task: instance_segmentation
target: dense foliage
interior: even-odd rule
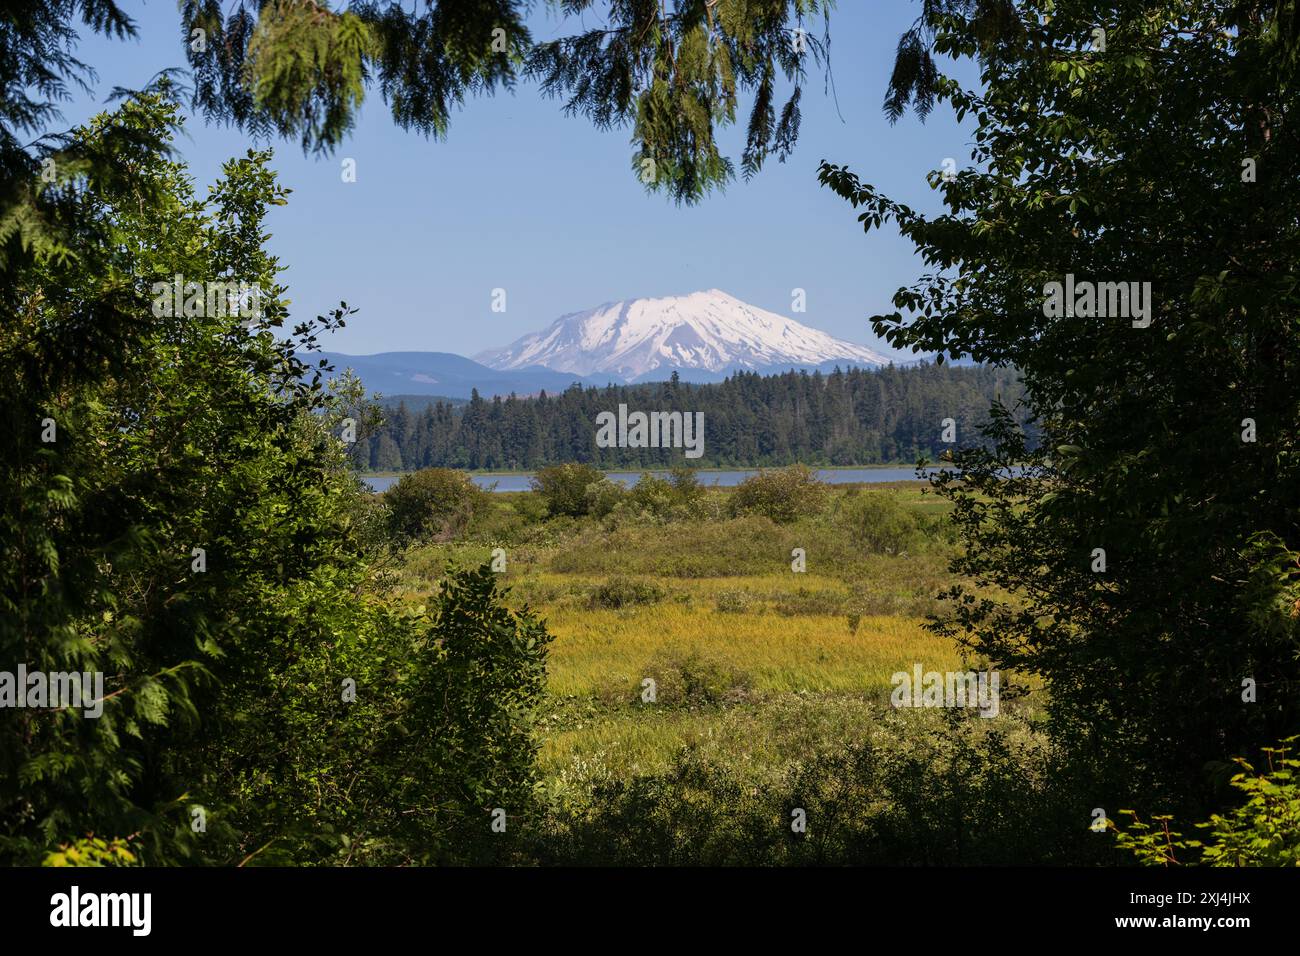
[[[86,224],[76,256],[31,258],[3,291],[11,314],[0,332],[0,427],[6,454],[0,462],[0,671],[102,673],[102,715],[71,707],[0,707],[0,861],[33,863],[59,848],[116,858],[118,848],[147,863],[445,859],[474,854],[495,806],[522,812],[531,792],[530,705],[540,693],[547,634],[533,617],[504,610],[489,571],[454,572],[426,607],[397,609],[370,574],[375,507],[350,471],[339,435],[343,405],[297,357],[311,350],[317,331],[343,324],[346,308],[278,336],[285,315],[279,263],[262,248],[268,205],[286,202],[262,152],[226,163],[221,180],[201,199],[182,166],[159,151],[118,156],[130,169],[120,190],[74,182],[67,201]],[[262,311],[253,316],[155,307],[153,283],[177,275],[203,283],[240,278],[263,288]],[[146,95],[76,132],[73,148],[88,149],[173,127],[178,108],[164,95]]]
[[[978,429],[995,397],[1015,406],[1022,391],[1016,374],[1003,370],[922,364],[914,367],[838,370],[826,375],[793,372],[767,376],[744,372],[717,384],[666,383],[585,389],[575,386],[556,396],[543,393],[536,398],[475,398],[463,406],[435,401],[416,411],[403,404],[387,412],[385,423],[352,449],[353,460],[359,468],[383,471],[435,467],[518,470],[577,460],[603,468],[638,468],[669,465],[764,466],[796,463],[845,465],[916,461],[921,454],[934,458],[955,445],[979,441]],[[615,412],[622,403],[630,410],[703,413],[704,437],[702,457],[686,460],[682,449],[597,447],[597,414]],[[955,443],[945,442],[945,420],[953,418]]]
[[[741,761],[724,763],[688,746],[666,771],[624,778],[604,774],[593,781],[590,805],[551,813],[533,851],[543,862],[612,865],[706,866],[845,865],[921,866],[1097,863],[1109,860],[1104,841],[1072,824],[1071,815],[1085,812],[1074,795],[1062,792],[1046,745],[1020,720],[1000,722],[998,727],[954,712],[925,714],[923,720],[885,711],[857,738],[831,748],[817,740],[781,773],[756,787],[754,773]],[[724,701],[705,681],[678,691],[715,705]],[[793,827],[795,819],[807,820],[806,830]],[[788,718],[806,717],[796,709]]]
[[[846,510],[846,520],[850,527],[854,541],[868,553],[903,553],[907,548],[919,545],[923,539],[925,530],[916,515],[898,503],[895,496],[887,492],[868,492],[857,496]]]
[[[1294,0],[924,0],[918,25],[903,37],[885,108],[892,117],[946,103],[975,122],[970,168],[932,178],[946,211],[926,217],[828,163],[820,175],[874,229],[893,219],[931,270],[874,323],[893,344],[993,366],[735,378],[718,386],[651,385],[398,411],[350,453],[339,440],[365,403],[303,362],[320,333],[344,324],[347,306],[281,333],[287,314],[279,263],[264,250],[266,207],[287,201],[261,151],[232,161],[203,198],[169,151],[178,116],[168,80],[68,135],[46,135],[69,88],[92,74],[75,56],[76,27],[124,39],[134,27],[111,0],[13,0],[0,15],[0,468],[0,668],[103,675],[102,715],[46,705],[0,707],[0,861],[49,864],[555,862],[1081,862],[1105,856],[1085,827],[1090,807],[1145,807],[1119,844],[1146,863],[1294,864],[1296,840],[1295,760],[1271,750],[1268,771],[1236,774],[1231,760],[1300,730],[1300,421],[1295,96],[1300,24]],[[592,778],[584,805],[539,799],[532,717],[543,691],[549,633],[527,605],[512,610],[489,567],[421,569],[424,600],[395,600],[380,566],[382,537],[458,537],[468,526],[451,477],[421,478],[395,497],[397,527],[348,469],[583,463],[539,484],[545,507],[516,510],[521,546],[549,553],[566,526],[602,546],[555,556],[556,567],[611,575],[578,595],[588,613],[628,615],[670,600],[660,584],[622,574],[638,561],[677,578],[774,566],[815,538],[823,566],[882,569],[917,542],[922,520],[873,495],[824,515],[819,492],[785,474],[736,491],[732,519],[681,475],[621,491],[592,467],[664,465],[661,450],[595,448],[595,414],[621,404],[706,413],[705,464],[862,463],[943,453],[942,420],[956,423],[956,471],[938,479],[963,538],[952,610],[938,626],[986,665],[1046,679],[1051,737],[1028,720],[889,713],[847,748],[848,724],[766,779],[687,747],[666,771]],[[687,203],[732,177],[714,134],[735,120],[739,94],[753,94],[742,164],[747,175],[794,143],[806,61],[825,63],[826,40],[796,33],[828,6],[813,0],[634,1],[609,5],[609,26],[532,46],[518,1],[360,3],[338,12],[312,0],[185,0],[181,14],[197,104],[211,117],[327,152],[343,142],[372,83],[403,126],[440,137],[460,100],[529,77],[598,124],[632,126],[635,175]],[[666,650],[649,664],[670,707],[722,713],[754,692],[750,676],[699,655]],[[256,314],[158,309],[153,284],[177,276],[201,283],[250,282],[262,292]],[[917,607],[917,593],[846,597],[801,587],[771,603],[776,616],[847,617],[854,636],[865,612]],[[1120,313],[1048,308],[1049,282],[1150,283],[1144,314]],[[968,91],[938,72],[944,54],[978,62],[981,89]],[[690,522],[669,550],[642,556],[609,543],[666,539],[661,524]],[[711,596],[729,623],[763,600],[740,588]],[[1162,810],[1210,814],[1204,840],[1185,840]],[[773,723],[798,733],[808,712],[799,701]],[[993,397],[1036,416],[984,415]],[[796,810],[816,821],[806,833],[788,827]],[[579,16],[598,5],[575,0],[556,9]]]
[[[1124,828],[1118,828],[1118,847],[1131,852],[1146,866],[1213,866],[1217,867],[1276,866],[1295,867],[1300,865],[1300,784],[1295,780],[1300,761],[1291,756],[1296,738],[1291,737],[1283,746],[1263,749],[1268,768],[1259,770],[1243,758],[1235,761],[1242,769],[1231,778],[1231,785],[1245,799],[1222,814],[1212,814],[1208,821],[1195,824],[1202,834],[1195,839],[1178,831],[1171,815],[1157,815],[1148,823],[1133,810],[1120,811],[1129,819]]]
[[[1292,2],[1030,0],[1014,3],[926,2],[920,38],[930,37],[935,53],[979,61],[980,90],[906,66],[903,93],[924,89],[975,123],[971,164],[951,178],[931,174],[946,210],[929,217],[882,195],[841,166],[823,165],[822,180],[856,207],[867,230],[893,219],[932,270],[894,298],[900,312],[875,318],[876,329],[895,344],[1019,368],[1044,437],[1037,452],[1025,447],[1019,429],[1006,417],[992,421],[993,451],[970,447],[957,456],[965,484],[951,474],[939,482],[954,498],[967,551],[954,567],[970,579],[998,584],[1013,596],[1003,602],[957,589],[958,609],[944,629],[999,664],[1047,678],[1057,736],[1079,760],[1094,762],[1096,806],[1166,800],[1169,808],[1206,807],[1231,771],[1230,758],[1273,743],[1300,727],[1300,432],[1300,289],[1296,276],[1300,128],[1295,123],[1297,13]],[[1048,282],[1151,283],[1148,316],[1050,307]],[[1008,464],[1031,462],[1023,476],[1007,480]]]

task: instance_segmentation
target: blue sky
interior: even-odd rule
[[[924,177],[950,156],[965,166],[970,138],[942,108],[923,124],[910,114],[891,128],[880,109],[899,34],[913,22],[920,6],[912,0],[842,0],[831,21],[834,98],[817,73],[804,91],[802,133],[792,157],[689,208],[644,192],[631,170],[630,129],[600,131],[523,82],[513,91],[469,100],[453,118],[448,139],[438,142],[397,128],[380,96],[372,91],[352,138],[332,157],[306,157],[294,142],[276,142],[275,169],[294,194],[270,215],[271,247],[284,264],[295,315],[317,314],[344,300],[360,309],[347,328],[322,343],[326,349],[359,354],[396,350],[449,351],[469,356],[543,327],[560,315],[627,297],[679,294],[716,287],[762,308],[790,315],[792,288],[806,289],[807,312],[792,317],[839,337],[888,351],[871,333],[868,316],[891,310],[890,296],[923,272],[921,262],[891,226],[866,236],[849,205],[816,182],[819,160],[845,164],[893,197],[925,211],[939,206]],[[85,40],[77,52],[99,72],[93,98],[79,97],[62,110],[69,126],[98,110],[113,86],[141,87],[162,67],[185,65],[179,18],[174,0],[124,1],[139,30],[137,41]],[[191,119],[180,150],[201,185],[213,181],[223,160],[256,144],[240,131]],[[563,22],[542,4],[531,21],[535,39],[545,39],[598,23]],[[744,122],[724,134],[725,151],[738,163]],[[340,174],[343,158],[356,159],[357,182],[344,183]],[[507,291],[507,312],[491,312],[492,289]]]

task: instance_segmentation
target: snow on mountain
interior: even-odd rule
[[[562,316],[541,332],[524,336],[505,348],[485,351],[474,359],[498,371],[537,366],[580,375],[611,374],[631,382],[673,369],[718,373],[731,370],[782,367],[814,367],[830,362],[867,366],[885,365],[889,360],[871,349],[835,338],[786,317],[750,305],[717,289],[682,296],[625,300]]]

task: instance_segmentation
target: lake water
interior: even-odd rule
[[[818,470],[816,474],[819,479],[829,484],[876,483],[916,479],[916,469],[912,466],[875,468]],[[471,479],[481,487],[499,492],[525,491],[530,489],[530,473],[513,474],[474,474]],[[700,471],[696,475],[703,486],[731,487],[758,473],[758,469],[741,470]],[[373,490],[381,492],[392,486],[399,478],[388,476],[374,476],[364,478]],[[641,472],[607,472],[608,477],[630,487],[639,480]],[[667,471],[651,471],[656,475],[667,477]]]

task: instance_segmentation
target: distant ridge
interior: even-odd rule
[[[368,390],[388,395],[424,395],[468,399],[476,388],[483,397],[514,394],[521,396],[534,395],[544,390],[549,393],[559,393],[577,381],[585,386],[620,384],[621,380],[605,375],[587,377],[543,368],[493,369],[454,353],[404,351],[361,355],[332,352],[314,352],[307,356],[313,366],[319,358],[326,358],[339,372],[351,367]]]

